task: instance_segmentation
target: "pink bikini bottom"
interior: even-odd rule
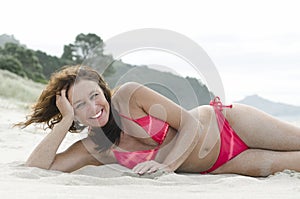
[[[221,102],[219,97],[215,97],[210,103],[210,105],[214,107],[215,112],[217,121],[218,121],[218,125],[220,132],[220,152],[218,158],[213,166],[209,169],[206,171],[200,173],[203,174],[209,173],[215,170],[221,166],[241,153],[249,148],[241,139],[231,127],[221,111],[225,108],[232,108],[232,105],[228,106],[224,106]]]

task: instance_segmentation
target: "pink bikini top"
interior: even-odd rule
[[[153,160],[155,157],[158,151],[159,147],[163,142],[166,136],[169,126],[169,124],[165,122],[150,115],[147,115],[143,117],[137,119],[133,119],[123,115],[119,115],[125,118],[135,122],[139,125],[150,135],[153,140],[159,144],[159,146],[153,149],[136,151],[132,152],[126,151],[119,151],[113,150],[113,152],[119,164],[131,169],[139,163],[146,161]]]

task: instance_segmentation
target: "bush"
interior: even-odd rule
[[[1,56],[0,59],[0,69],[7,70],[14,73],[19,75],[23,77],[27,76],[26,75],[24,71],[23,72],[23,67],[21,62],[12,56],[8,55],[6,56]]]

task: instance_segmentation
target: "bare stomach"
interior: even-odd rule
[[[202,124],[209,124],[204,126],[203,131],[197,144],[194,149],[188,157],[177,170],[179,172],[200,172],[208,170],[215,162],[217,159],[219,154],[220,148],[219,130],[217,126],[216,121],[211,117],[209,122],[202,121]],[[156,161],[161,162],[165,159],[175,145],[177,139],[176,135],[177,133],[174,129],[170,128],[166,138],[164,142],[161,146],[158,155],[157,153]],[[206,118],[202,118],[202,120]]]

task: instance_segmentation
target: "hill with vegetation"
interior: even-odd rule
[[[261,110],[274,116],[285,116],[290,115],[288,116],[296,115],[300,115],[300,107],[287,104],[283,103],[276,102],[270,101],[272,100],[265,99],[257,95],[252,95],[244,98],[243,100],[237,101],[237,103],[240,103],[248,105],[253,106]]]

